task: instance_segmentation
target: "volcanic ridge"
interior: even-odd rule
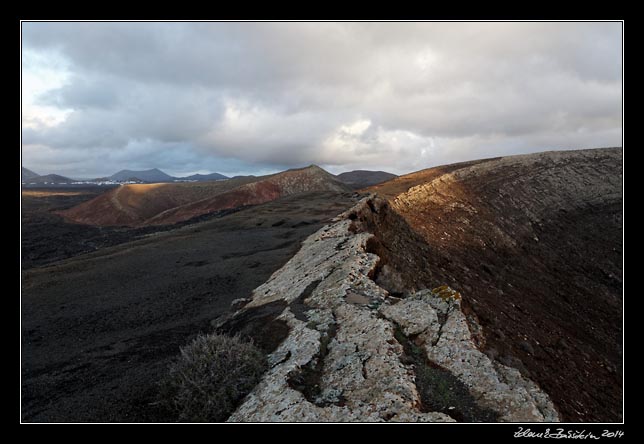
[[[367,189],[371,194],[306,240],[297,254],[265,283],[254,291],[251,299],[230,318],[218,321],[219,330],[226,333],[261,331],[259,326],[241,329],[245,319],[256,319],[256,313],[275,312],[269,322],[286,324],[289,332],[269,356],[270,369],[228,420],[233,421],[444,421],[489,422],[620,421],[622,416],[622,149],[571,150],[482,160],[423,170]]]

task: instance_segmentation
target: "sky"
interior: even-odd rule
[[[577,23],[327,22],[306,23],[288,22],[233,23],[226,22],[22,22],[22,164],[40,174],[54,173],[72,177],[104,177],[121,170],[158,168],[174,176],[213,172],[228,174],[266,174],[315,163],[333,173],[359,169],[382,170],[400,174],[459,161],[548,150],[622,146],[622,24],[613,22]]]

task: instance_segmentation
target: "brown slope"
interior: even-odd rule
[[[134,226],[170,208],[217,195],[258,179],[251,177],[244,177],[221,181],[189,183],[129,184],[113,189],[89,201],[64,211],[58,213],[70,221],[97,226],[116,226],[121,225]]]
[[[365,187],[365,191],[376,193],[382,197],[389,199],[393,198],[406,191],[410,188],[419,184],[428,182],[442,175],[480,163],[496,160],[500,158],[485,159],[463,162],[439,166],[415,172],[394,178],[385,182],[371,186]]]
[[[484,162],[435,168],[405,176],[369,189],[389,198],[390,205],[429,245],[422,253],[426,269],[419,270],[414,276],[425,276],[427,287],[445,283],[462,292],[465,307],[479,318],[486,338],[483,348],[490,357],[519,368],[547,392],[559,408],[563,421],[619,421],[622,416],[622,168],[622,150],[618,148],[561,152],[552,152],[502,158]],[[415,266],[410,260],[407,268]]]
[[[67,219],[75,222],[99,226],[139,226],[171,224],[216,211],[263,203],[285,196],[312,191],[329,191],[344,192],[350,190],[330,174],[315,165],[306,168],[291,170],[269,176],[257,177],[241,177],[217,182],[141,184],[123,185],[82,204],[59,213]]]
[[[255,182],[246,184],[216,196],[204,199],[166,210],[145,221],[140,225],[156,225],[171,224],[190,219],[194,217],[216,211],[264,203],[286,196],[313,191],[323,191],[346,192],[350,189],[327,172],[316,166],[311,166],[306,168],[291,170],[261,178]]]

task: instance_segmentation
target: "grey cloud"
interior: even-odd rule
[[[84,109],[99,108],[108,109],[113,108],[120,103],[119,91],[121,89],[118,84],[123,82],[118,79],[112,79],[89,77],[74,75],[70,81],[63,87],[47,91],[39,97],[39,104],[55,106],[62,109]]]
[[[40,101],[45,104],[59,104],[64,108],[69,108],[73,110],[66,121],[56,126],[23,131],[24,143],[46,143],[57,148],[78,147],[92,148],[101,147],[123,148],[131,140],[153,139],[162,142],[184,142],[193,140],[205,132],[219,120],[223,109],[220,97],[218,93],[200,88],[180,88],[173,86],[146,85],[134,82],[113,80],[106,82],[100,80],[89,87],[83,81],[78,89],[75,83],[68,84],[59,89],[48,92]]]
[[[115,150],[125,164],[134,157],[137,146],[162,147],[179,143],[182,155],[154,157],[164,168],[195,164],[195,158],[237,159],[235,168],[285,167],[317,162],[334,167],[340,165],[367,166],[382,165],[399,171],[485,156],[487,152],[517,153],[553,147],[616,145],[621,141],[621,23],[24,23],[23,44],[26,49],[58,55],[67,61],[72,75],[64,86],[44,93],[39,99],[42,104],[73,110],[65,122],[53,127],[38,124],[23,130],[24,144],[45,145],[55,150],[78,150],[81,156],[97,150]],[[341,128],[361,120],[372,122],[365,133],[342,139]]]

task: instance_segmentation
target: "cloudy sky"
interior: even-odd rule
[[[24,23],[22,29],[22,164],[40,174],[55,173],[73,177],[107,176],[121,169],[159,168],[174,175],[216,171],[226,174],[261,174],[315,163],[335,173],[355,169],[381,169],[400,174],[442,164],[471,159],[556,149],[622,146],[622,23]]]

